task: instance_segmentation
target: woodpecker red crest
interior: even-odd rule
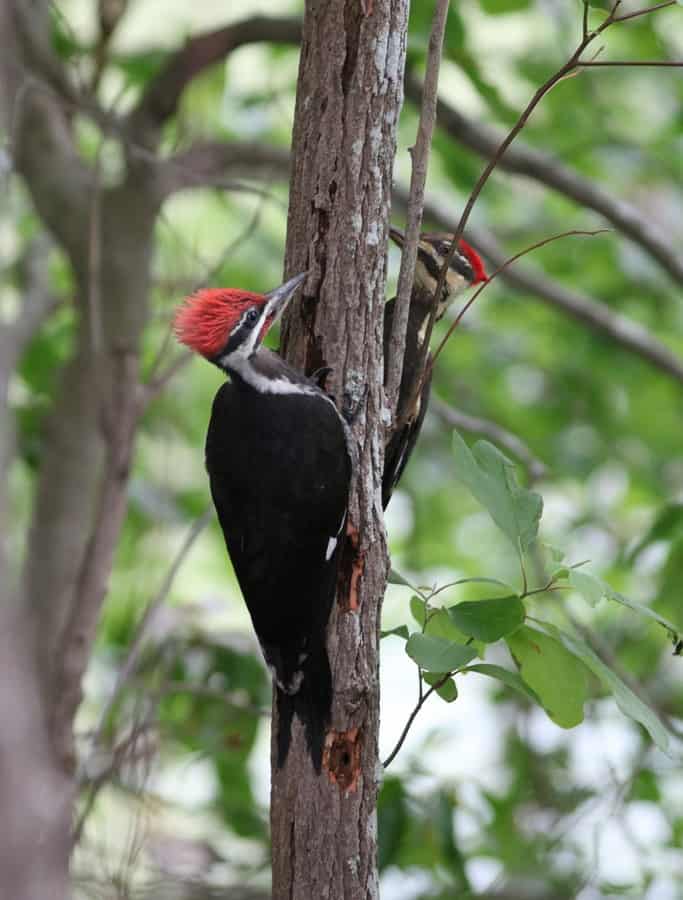
[[[479,254],[462,238],[458,243],[458,248],[452,258],[448,268],[437,315],[439,319],[448,305],[461,290],[489,280]],[[450,250],[453,235],[449,233],[422,233],[420,237],[415,272],[415,280],[418,286],[432,294],[435,291],[443,264]],[[392,227],[390,231],[390,237],[399,247],[403,247],[405,236],[400,229]]]
[[[473,286],[480,283],[486,282],[489,280],[482,260],[478,253],[462,238],[459,242],[458,247],[462,254],[467,257],[471,265],[475,278],[470,282]]]
[[[188,297],[176,314],[174,321],[174,331],[179,341],[194,351],[210,359],[216,356],[227,344],[230,336],[244,314],[251,308],[260,311],[268,300],[264,295],[236,289],[215,289],[210,288],[200,290]]]
[[[238,289],[203,289],[188,298],[175,315],[174,330],[179,340],[191,349],[224,368],[231,357],[248,358],[257,350],[269,329],[282,312],[298,287],[306,277],[306,272],[292,278],[275,290],[263,295]]]

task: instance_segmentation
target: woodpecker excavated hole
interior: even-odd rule
[[[323,766],[327,771],[331,782],[347,793],[356,790],[361,768],[361,733],[359,728],[355,727],[345,732],[330,731],[327,736],[323,760]]]
[[[349,520],[347,524],[346,535],[341,555],[338,578],[337,602],[343,611],[357,611],[360,605],[359,596],[359,583],[365,567],[365,559],[359,550],[360,542],[360,535],[358,530]]]

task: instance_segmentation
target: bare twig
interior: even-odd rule
[[[161,347],[151,368],[148,380],[142,391],[141,407],[143,409],[164,390],[171,379],[189,363],[192,358],[192,352],[183,352],[178,356],[161,371],[159,369],[171,338],[171,331],[169,327]],[[228,246],[216,263],[207,273],[199,284],[195,285],[196,290],[211,283],[231,256],[256,229],[262,216],[264,204],[268,197],[264,195],[244,229]]]
[[[669,60],[646,60],[642,61],[638,60],[628,60],[624,61],[616,60],[600,60],[592,59],[585,61],[580,61],[579,68],[598,67],[660,67],[683,68],[683,61]]]
[[[513,454],[526,468],[531,482],[547,476],[547,469],[544,463],[536,457],[522,439],[493,421],[470,415],[458,409],[451,407],[432,394],[430,401],[430,407],[436,414],[440,418],[449,425],[474,434],[485,436],[501,447]]]
[[[517,265],[501,271],[500,278],[514,288],[529,293],[545,303],[558,309],[585,325],[597,334],[607,337],[629,352],[636,354],[669,376],[683,383],[683,360],[638,322],[623,315],[587,295],[570,289],[525,265]],[[500,267],[509,256],[490,232],[480,227],[469,226],[466,236],[495,266]],[[451,214],[433,199],[428,199],[425,205],[425,218],[447,231],[452,230],[457,214]],[[406,190],[398,188],[394,192],[395,202],[405,204]]]
[[[515,124],[500,144],[482,172],[468,198],[452,237],[451,246],[443,262],[434,292],[434,297],[438,298],[443,290],[448,270],[473,208],[488,179],[512,142],[525,126],[531,115],[540,102],[554,86],[581,67],[583,53],[590,44],[616,21],[621,0],[616,0],[610,11],[598,28],[592,31],[585,32],[586,24],[579,44],[571,56],[535,93],[518,118]],[[436,317],[437,307],[435,302],[428,322],[418,371],[425,371],[431,335]],[[413,399],[408,405],[408,415],[411,415],[424,381],[424,376],[415,391]]]
[[[514,266],[501,273],[501,278],[512,287],[529,293],[567,314],[596,333],[605,336],[627,351],[635,354],[648,362],[665,374],[683,384],[683,360],[640,323],[599,302],[587,295],[570,289],[527,266]],[[506,254],[489,231],[479,228],[472,228],[468,230],[476,244],[493,264],[499,266],[505,261]],[[436,211],[436,207],[430,207],[430,213]]]
[[[650,14],[659,10],[675,6],[677,5],[677,0],[664,0],[666,1],[655,5],[647,7],[619,16],[615,17],[614,22],[622,22]]]
[[[422,682],[420,679],[420,691],[417,702],[409,716],[398,740],[388,757],[383,761],[383,767],[385,771],[395,758],[401,749],[405,741],[415,719],[423,706],[432,694],[445,684],[447,680],[453,676],[456,672],[448,672],[438,681],[427,690],[423,692],[422,687]]]
[[[525,248],[507,259],[489,276],[487,281],[479,287],[466,303],[451,324],[444,337],[429,361],[423,377],[423,383],[429,375],[439,355],[447,342],[460,323],[465,314],[485,288],[503,272],[520,258],[548,244],[567,237],[576,236],[596,236],[607,231],[606,229],[586,230],[573,229],[558,234],[552,235]]]
[[[135,674],[142,649],[158,611],[165,602],[178,572],[197,539],[211,518],[212,510],[206,510],[192,525],[171,564],[158,592],[145,609],[129,647],[127,657],[119,670],[114,688],[110,697],[103,707],[94,739],[95,747],[100,742],[110,714],[130,678]]]
[[[625,201],[612,197],[598,184],[592,182],[549,154],[518,140],[510,147],[499,161],[497,169],[528,177],[553,189],[582,206],[598,213],[658,262],[678,284],[683,284],[683,256],[672,247],[665,234],[661,233],[637,208]],[[437,118],[439,126],[455,140],[482,156],[491,157],[503,138],[498,131],[484,124],[471,120],[443,100],[439,100]],[[414,76],[408,74],[406,78],[406,95],[410,100],[419,101],[421,86]],[[450,230],[454,229],[455,215],[450,220]]]
[[[123,352],[114,357],[110,382],[112,398],[106,406],[104,426],[107,439],[107,455],[99,504],[78,578],[74,601],[59,641],[56,657],[58,668],[54,678],[52,731],[56,749],[67,771],[75,766],[72,725],[75,713],[82,699],[82,678],[88,662],[111,569],[116,539],[125,515],[127,502],[126,489],[139,413],[138,396],[138,357],[131,352]]]
[[[405,238],[403,243],[396,298],[390,338],[388,359],[385,363],[387,373],[385,387],[387,405],[393,418],[396,414],[399,389],[402,374],[410,301],[413,284],[424,202],[424,193],[430,150],[436,115],[439,70],[448,11],[448,0],[436,0],[428,48],[426,69],[416,142],[412,152],[412,169],[409,193]]]

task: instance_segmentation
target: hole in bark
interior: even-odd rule
[[[342,545],[338,572],[337,601],[341,609],[345,611],[354,611],[359,609],[359,583],[364,570],[365,561],[360,551],[359,532],[349,519],[347,523],[345,539]]]
[[[355,791],[361,767],[361,749],[360,732],[358,728],[353,728],[345,732],[329,732],[327,736],[323,764],[327,769],[330,780],[346,792]]]

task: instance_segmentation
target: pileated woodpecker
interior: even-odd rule
[[[260,346],[266,334],[306,276],[304,272],[265,296],[236,289],[205,289],[190,297],[175,315],[175,330],[179,340],[226,372],[231,380],[222,385],[214,400],[206,444],[206,461],[212,495],[232,563],[267,663],[275,681],[279,716],[278,765],[282,766],[288,753],[294,712],[301,720],[314,768],[320,772],[326,727],[329,723],[332,697],[331,673],[326,647],[326,628],[335,594],[339,549],[345,525],[352,466],[344,422],[330,397],[276,354]]]
[[[441,269],[451,246],[453,235],[446,233],[423,233],[420,237],[416,262],[414,287],[411,294],[402,377],[399,393],[396,418],[406,420],[392,435],[386,447],[382,487],[382,501],[385,509],[400,478],[417,441],[428,405],[431,385],[431,370],[425,380],[414,409],[409,409],[423,373],[420,363],[428,322]],[[467,288],[488,280],[481,258],[469,244],[461,240],[449,266],[441,295],[437,300],[436,320],[440,319],[457,295]],[[395,302],[394,298],[385,305],[384,328],[384,359],[388,357]],[[399,229],[391,227],[389,236],[399,247],[403,247],[404,235]],[[427,366],[431,357],[427,356]]]

